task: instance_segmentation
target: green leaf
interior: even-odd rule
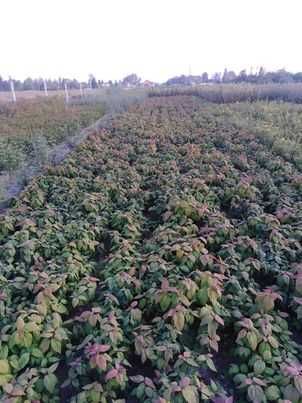
[[[184,314],[181,312],[176,312],[173,317],[173,320],[175,328],[179,331],[182,331],[184,327],[185,321]]]
[[[43,356],[43,354],[41,350],[37,348],[33,348],[32,353],[31,351],[32,356],[34,356],[36,358],[42,358]]]
[[[24,342],[24,346],[28,348],[32,345],[32,334],[28,332],[26,333],[25,333],[23,341]]]
[[[135,393],[137,398],[140,399],[143,397],[145,391],[145,387],[144,384],[140,384],[136,389],[136,393]]]
[[[194,361],[195,360],[191,358],[187,358],[186,357],[185,362],[191,366],[196,367],[198,367],[198,364]]]
[[[207,288],[203,288],[198,291],[196,296],[198,303],[202,306],[203,306],[207,303],[208,299],[208,290]]]
[[[279,347],[279,344],[277,340],[273,336],[269,336],[268,339],[269,342],[272,347],[276,349]]]
[[[207,358],[206,362],[208,366],[212,371],[217,372],[217,370],[212,359],[211,358]]]
[[[199,398],[197,390],[195,386],[189,385],[182,390],[182,394],[184,398],[187,403],[199,403]]]
[[[28,353],[23,353],[20,358],[19,361],[19,369],[23,369],[28,363],[30,359],[30,354]]]
[[[266,365],[263,360],[258,359],[260,360],[256,360],[253,367],[255,374],[258,375],[262,374],[266,367]]]
[[[296,388],[300,394],[301,396],[302,394],[302,376],[300,375],[298,375],[294,377],[294,383]]]
[[[162,311],[163,312],[164,312],[169,308],[170,304],[171,300],[170,302],[170,297],[167,295],[165,295],[161,297],[160,302],[160,307]]]
[[[256,336],[255,332],[248,332],[247,334],[247,338],[249,345],[253,351],[255,351],[257,347],[258,343],[257,334]]]
[[[10,366],[16,370],[20,369],[19,368],[19,360],[17,355],[14,355],[10,356]]]
[[[265,389],[265,393],[266,397],[269,401],[278,401],[278,400],[280,397],[280,392],[279,388],[275,385],[271,385]]]
[[[57,378],[54,374],[50,373],[44,377],[44,385],[47,390],[49,393],[53,393],[57,383]]]
[[[62,304],[53,304],[52,307],[53,311],[57,312],[61,314],[63,314],[67,312],[67,311],[66,307]]]
[[[61,352],[61,342],[55,339],[51,339],[51,347],[53,350],[54,351],[60,354]]]
[[[8,374],[0,374],[0,386],[3,386],[9,383],[13,377],[12,375]]]
[[[7,375],[5,374],[10,374],[10,366],[8,360],[0,360],[0,372],[1,376],[3,374]]]
[[[49,349],[50,345],[50,340],[48,339],[43,339],[39,347],[42,352],[42,353],[46,353]]]

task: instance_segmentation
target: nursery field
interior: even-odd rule
[[[302,107],[288,104],[267,103],[209,104],[199,97],[181,95],[151,97],[110,120],[107,129],[96,130],[61,165],[49,168],[26,188],[12,208],[0,217],[0,401],[10,403],[32,402],[111,403],[163,403],[302,402],[302,163],[301,150]]]
[[[92,123],[104,114],[104,106],[95,104],[86,105],[86,104],[66,106],[62,97],[51,97],[47,99],[43,98],[27,99],[19,101],[17,104],[0,103],[0,174],[5,171],[10,171],[20,167],[30,159],[34,158],[45,162],[47,152],[49,148],[64,141],[71,136]]]

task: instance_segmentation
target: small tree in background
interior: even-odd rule
[[[201,79],[203,83],[207,83],[209,80],[208,74],[209,73],[206,72],[202,73]]]
[[[138,86],[140,84],[141,80],[136,74],[131,74],[127,76],[122,80],[122,84],[125,86]]]

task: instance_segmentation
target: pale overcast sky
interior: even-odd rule
[[[264,66],[268,69],[286,68],[290,71],[302,71],[301,45],[302,39],[302,0],[122,0],[0,0],[0,75],[23,79],[28,76],[56,77],[61,76],[87,79],[89,73],[93,73],[99,79],[120,79],[130,73],[135,72],[144,79],[163,81],[172,76],[189,73],[200,74],[204,71],[211,73],[222,71],[225,67],[238,71],[244,68]]]

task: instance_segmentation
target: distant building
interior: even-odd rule
[[[146,80],[142,83],[143,87],[150,88],[154,87],[155,85],[155,83],[149,80]]]

